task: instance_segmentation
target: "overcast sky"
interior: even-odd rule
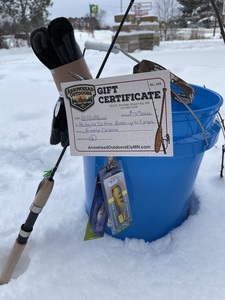
[[[53,7],[49,10],[51,14],[50,19],[54,19],[54,18],[63,16],[64,17],[82,17],[89,13],[89,5],[92,4],[98,5],[99,9],[106,11],[109,18],[108,20],[111,24],[113,22],[113,18],[112,16],[116,14],[121,13],[121,8],[123,13],[127,8],[130,2],[129,0],[53,0]],[[148,1],[143,1],[146,2]]]

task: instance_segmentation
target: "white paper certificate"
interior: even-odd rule
[[[170,86],[170,78],[168,69],[163,71],[149,72],[145,73],[89,80],[61,83],[66,110],[69,132],[71,155],[92,156],[173,156],[172,125]]]

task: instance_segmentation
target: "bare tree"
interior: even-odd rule
[[[179,15],[178,4],[176,0],[156,0],[154,4],[154,10],[157,15],[159,19],[160,27],[163,39],[166,40],[168,39],[168,31],[172,32],[175,26],[176,20]]]
[[[47,8],[53,4],[50,0],[0,0],[0,13],[3,18],[10,20],[13,25],[17,24],[17,28],[18,32],[24,32],[27,36],[27,40],[29,43],[29,32],[36,27],[44,25],[46,21],[49,14]]]
[[[100,9],[98,13],[96,14],[96,18],[98,21],[100,29],[101,28],[104,26],[105,19],[106,15],[106,11],[101,9]]]

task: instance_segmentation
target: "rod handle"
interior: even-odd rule
[[[18,262],[23,251],[27,243],[27,239],[24,243],[19,242],[20,235],[19,235],[14,244],[9,255],[2,273],[1,272],[0,281],[0,285],[8,283]],[[44,178],[40,183],[39,185],[36,193],[35,198],[31,206],[31,211],[39,209],[38,214],[45,205],[51,193],[54,183],[54,181],[47,178]]]
[[[3,270],[0,277],[0,286],[9,282],[12,276],[14,270],[26,245],[27,244],[21,244],[16,241],[18,240],[16,240],[12,249],[8,257],[7,261]]]
[[[44,178],[40,183],[37,190],[34,201],[33,202],[34,205],[40,208],[43,208],[45,205],[52,191],[54,183],[54,180],[50,180],[46,178]]]
[[[101,42],[96,42],[86,41],[84,45],[86,49],[97,50],[97,51],[106,52],[109,50],[110,44],[105,43]],[[115,44],[112,49],[111,52],[115,54],[118,54],[120,52],[120,48],[119,44]]]

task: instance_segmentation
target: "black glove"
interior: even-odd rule
[[[63,147],[67,144],[66,143],[70,144],[69,143],[68,128],[66,114],[64,102],[64,99],[61,97],[60,96],[54,108],[53,117],[51,130],[50,143],[52,145],[56,145],[60,143]]]

